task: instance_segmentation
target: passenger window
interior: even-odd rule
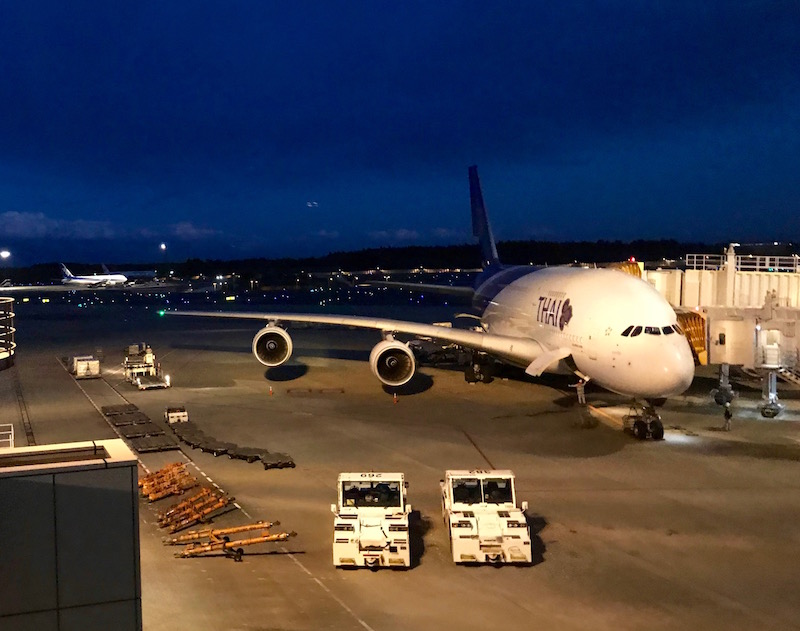
[[[662,328],[662,331],[664,335],[669,335],[674,333],[672,326],[666,326]]]
[[[629,326],[623,331],[621,335],[626,337],[630,334],[634,327],[632,325],[630,326]]]
[[[662,334],[661,333],[659,327],[646,326],[644,330],[645,334],[658,335]]]
[[[636,326],[633,330],[630,335],[630,337],[634,337],[640,335],[642,332],[642,327],[640,326]]]

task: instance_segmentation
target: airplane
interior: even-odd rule
[[[415,352],[396,335],[430,338],[472,351],[474,358],[465,375],[468,381],[488,381],[488,368],[494,360],[524,369],[526,373],[537,378],[544,372],[578,376],[582,385],[590,380],[610,391],[644,401],[643,412],[632,428],[636,438],[663,439],[664,429],[655,407],[668,397],[685,392],[694,378],[694,358],[687,339],[679,325],[675,311],[656,289],[643,280],[619,270],[605,268],[505,266],[499,260],[483,197],[476,166],[468,170],[474,236],[478,238],[483,256],[482,269],[469,293],[480,315],[475,329],[462,329],[404,321],[360,316],[313,314],[179,311],[166,313],[170,315],[237,318],[267,321],[267,325],[256,333],[251,348],[258,361],[269,368],[281,365],[292,356],[293,343],[284,323],[300,322],[377,329],[383,337],[370,352],[369,364],[373,373],[385,386],[400,387],[416,374]]]
[[[62,283],[66,285],[73,285],[87,287],[103,287],[124,284],[128,281],[127,277],[121,274],[106,273],[102,274],[96,274],[89,276],[74,276],[62,262],[61,267],[63,275]],[[107,273],[107,268],[104,267]]]
[[[151,281],[155,279],[157,275],[156,270],[127,270],[116,273],[123,275],[130,284],[132,284],[140,280],[143,281]],[[112,274],[105,264],[101,264],[103,273],[106,274]]]

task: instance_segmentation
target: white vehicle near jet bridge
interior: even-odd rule
[[[410,568],[409,515],[412,507],[406,503],[406,485],[403,473],[370,473],[341,473],[338,478],[338,504],[331,504],[331,510],[334,514],[333,562],[335,566]]]
[[[515,563],[528,564],[532,562],[531,536],[524,511],[528,508],[527,502],[522,502],[521,508],[517,508],[513,473],[509,470],[449,470],[441,482],[443,519],[449,530],[453,560],[457,563],[491,563],[496,564]]]

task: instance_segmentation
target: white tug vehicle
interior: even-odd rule
[[[527,502],[522,502],[521,508],[517,508],[513,473],[509,470],[447,470],[445,480],[441,480],[443,519],[449,530],[453,559],[456,563],[527,564],[532,563],[531,537],[525,513],[528,507]]]
[[[370,473],[341,473],[338,478],[338,504],[331,504],[331,510],[334,514],[333,562],[335,566],[404,568],[410,567],[409,515],[412,509],[406,502],[406,485],[403,473]]]

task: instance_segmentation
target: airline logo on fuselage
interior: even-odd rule
[[[551,325],[558,328],[563,331],[564,327],[568,325],[573,315],[573,310],[569,298],[557,297],[540,296],[539,301],[536,318],[538,322]]]

